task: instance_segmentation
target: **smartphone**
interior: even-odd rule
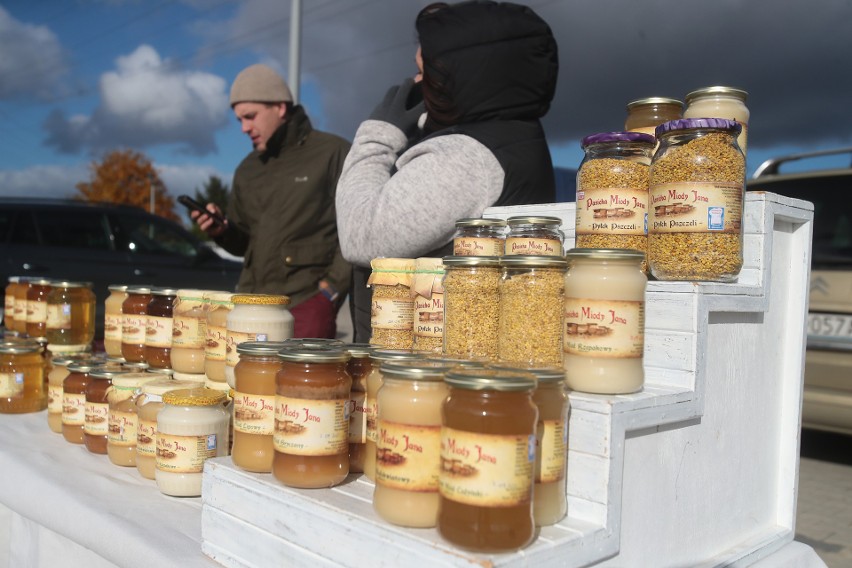
[[[225,222],[224,218],[206,209],[206,207],[186,194],[178,196],[178,201],[189,210],[195,210],[208,215],[212,218],[215,223],[221,226],[224,226]]]

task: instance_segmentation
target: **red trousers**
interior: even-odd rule
[[[294,338],[327,338],[334,339],[336,335],[336,321],[338,306],[320,292],[296,306],[290,309],[295,319]]]

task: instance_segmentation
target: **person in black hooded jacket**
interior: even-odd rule
[[[371,259],[379,257],[415,257],[449,255],[456,219],[481,216],[486,207],[551,202],[556,198],[552,162],[540,119],[547,113],[554,94],[558,70],[557,44],[548,25],[527,6],[489,1],[474,1],[455,4],[434,4],[422,9],[415,22],[421,44],[416,56],[420,74],[390,89],[384,99],[358,128],[339,181],[335,198],[342,255],[356,266],[352,295],[356,342],[369,339],[370,292],[365,286]]]

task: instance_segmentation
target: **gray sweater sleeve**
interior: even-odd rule
[[[336,198],[339,240],[344,257],[351,262],[367,267],[373,258],[382,257],[416,258],[449,242],[455,230],[455,220],[465,217],[477,217],[497,200],[502,192],[504,173],[497,159],[489,149],[469,136],[458,134],[439,136],[415,145],[397,159],[397,154],[406,144],[405,136],[398,128],[382,121],[367,120],[359,127],[338,184]],[[391,174],[394,164],[397,172]]]

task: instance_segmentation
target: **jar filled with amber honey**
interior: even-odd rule
[[[92,290],[92,282],[80,282],[54,281],[50,292],[47,297],[46,338],[51,345],[69,345],[80,346],[81,350],[92,343],[95,333],[95,309],[96,297]]]
[[[69,374],[63,381],[62,435],[68,443],[84,444],[84,435],[86,400],[86,390],[90,381],[89,374],[100,367],[95,363],[84,361],[67,364]]]
[[[107,396],[112,384],[113,377],[122,375],[122,371],[109,371],[99,368],[90,371],[88,383],[85,390],[84,431],[84,445],[89,452],[97,454],[107,454],[107,448],[109,428],[109,405]]]
[[[122,315],[123,313],[121,355],[127,362],[145,362],[145,343],[147,328],[147,306],[152,298],[150,286],[129,286],[127,290],[127,297],[122,304]]]
[[[146,330],[144,354],[144,359],[150,368],[158,369],[171,368],[171,361],[170,356],[172,348],[173,332],[173,308],[177,293],[177,289],[167,288],[151,288],[151,298],[146,308]]]
[[[29,338],[46,338],[47,304],[47,297],[52,288],[52,281],[47,279],[34,279],[29,281],[27,285],[26,324],[26,333]]]
[[[347,370],[352,378],[352,388],[350,393],[349,422],[349,452],[350,472],[359,473],[364,471],[365,452],[367,437],[366,403],[367,379],[372,370],[371,345],[364,343],[351,343],[341,346],[351,357],[347,365]]]
[[[13,298],[12,303],[13,307],[12,312],[11,325],[7,325],[8,328],[18,333],[22,336],[26,336],[26,323],[27,295],[28,283],[31,278],[24,276],[19,276],[14,284],[10,287]]]
[[[21,276],[9,276],[4,292],[4,308],[3,325],[7,333],[15,332],[14,322],[15,304],[15,292],[20,285]]]
[[[47,395],[44,378],[44,360],[42,356],[42,347],[35,341],[28,340],[17,342],[5,342],[0,345],[0,413],[12,414],[36,412],[45,409],[47,405]]]
[[[111,462],[115,465],[126,467],[133,467],[136,463],[136,449],[138,430],[138,422],[136,401],[141,394],[141,387],[145,384],[157,380],[157,376],[153,373],[139,372],[129,372],[113,376],[111,388],[107,393],[108,417],[107,454]]]
[[[107,355],[113,357],[121,357],[122,329],[123,322],[122,305],[127,296],[127,285],[121,285],[115,284],[108,286],[109,294],[104,303],[104,349]]]

